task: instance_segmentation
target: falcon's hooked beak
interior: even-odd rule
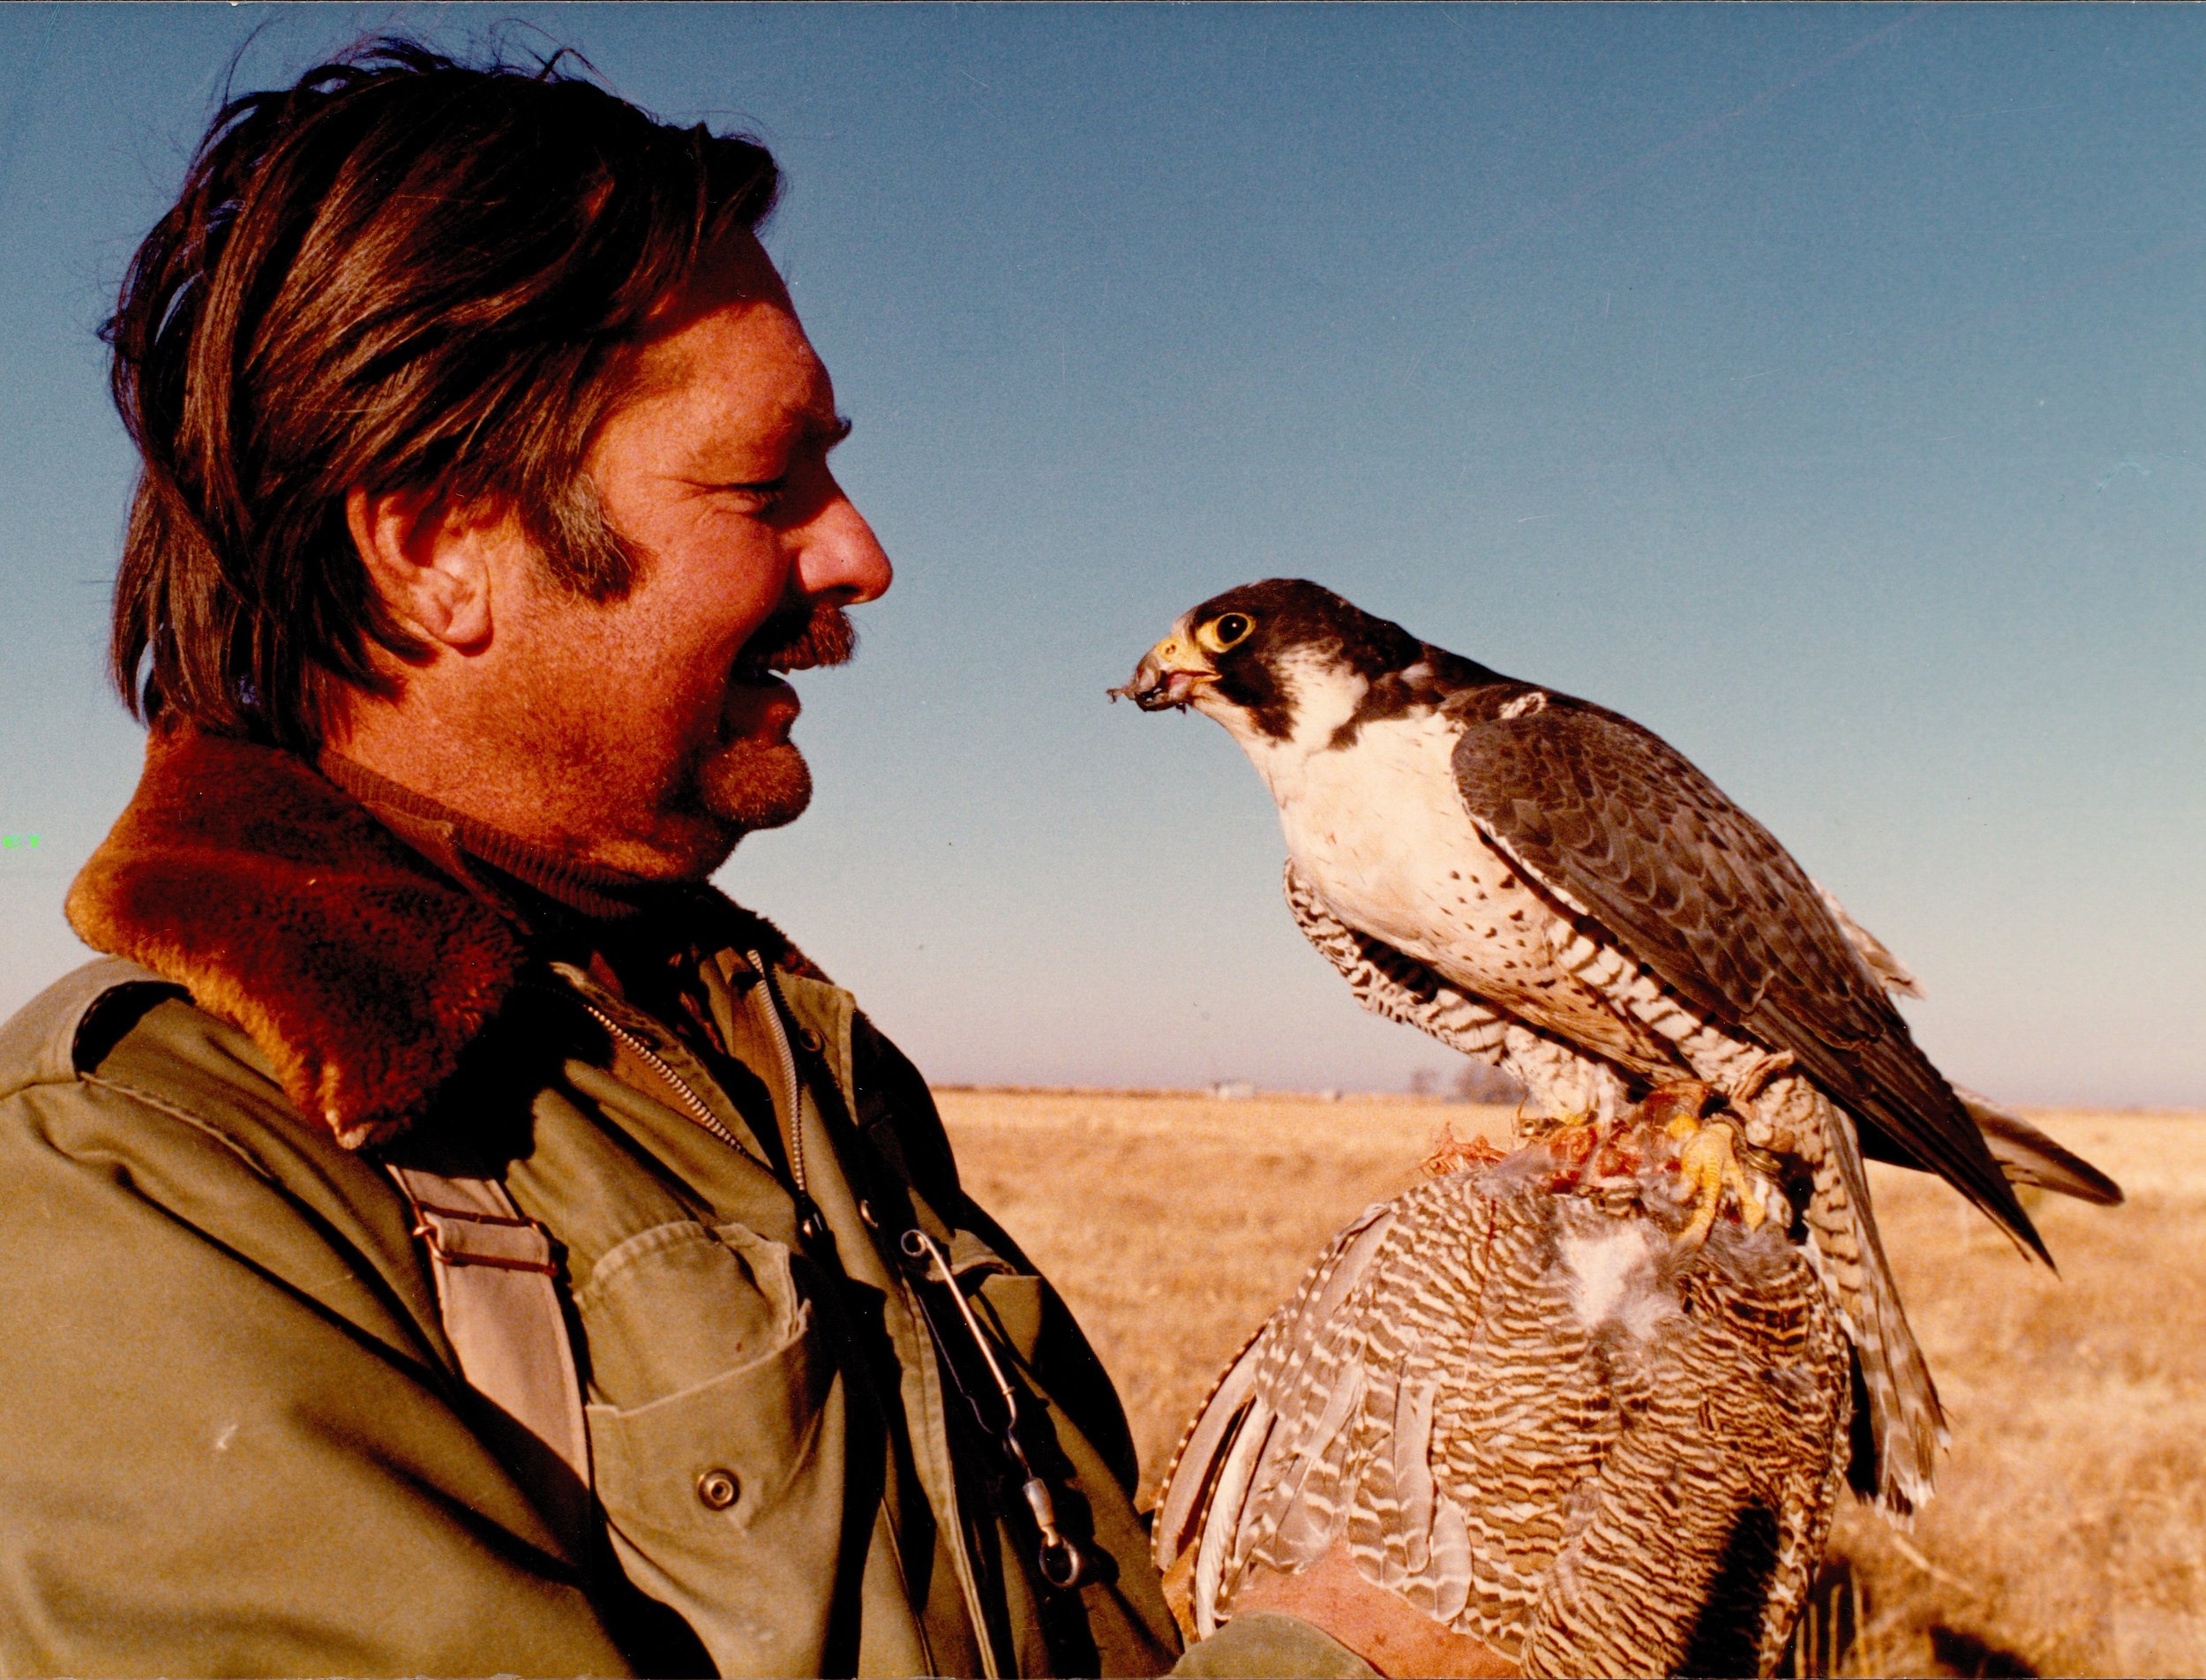
[[[1128,684],[1107,691],[1112,699],[1129,698],[1144,712],[1175,708],[1184,709],[1198,688],[1219,680],[1219,674],[1182,627],[1176,627],[1142,657]]]

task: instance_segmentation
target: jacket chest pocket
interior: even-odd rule
[[[589,1350],[592,1401],[586,1408],[596,1488],[620,1563],[632,1581],[688,1620],[722,1672],[816,1673],[832,1608],[843,1539],[846,1418],[838,1371],[791,1275],[788,1250],[746,1230],[681,1221],[641,1232],[606,1254],[574,1297]]]
[[[1031,1366],[1038,1357],[1046,1328],[1050,1301],[1040,1277],[1019,1271],[975,1234],[960,1228],[953,1233],[949,1246],[949,1268],[983,1319],[1022,1364]]]

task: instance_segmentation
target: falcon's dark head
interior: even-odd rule
[[[1308,709],[1323,709],[1327,730],[1339,727],[1371,694],[1417,683],[1492,674],[1424,644],[1399,626],[1363,611],[1336,594],[1304,579],[1272,579],[1232,589],[1191,609],[1142,659],[1128,685],[1109,692],[1131,699],[1144,710],[1191,707],[1214,717],[1234,732],[1284,740],[1295,736]]]

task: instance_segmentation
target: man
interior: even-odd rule
[[[743,833],[792,821],[809,798],[785,671],[849,656],[848,607],[888,589],[889,564],[827,461],[847,424],[755,231],[777,187],[773,160],[750,141],[662,126],[582,79],[462,64],[388,42],[226,108],[131,269],[109,327],[118,406],[145,461],[116,590],[115,676],[150,735],[143,783],[71,894],[71,921],[102,952],[0,1030],[0,1669],[9,1673],[1139,1673],[1168,1667],[1179,1646],[1129,1499],[1137,1466],[1116,1398],[1062,1302],[965,1195],[922,1080],[778,931],[703,884]],[[1244,1661],[1317,1672],[1369,1672],[1310,1627],[1279,1617]]]

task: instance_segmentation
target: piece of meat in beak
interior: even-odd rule
[[[1218,680],[1218,674],[1184,634],[1176,630],[1143,656],[1128,684],[1106,691],[1113,700],[1122,697],[1130,699],[1144,712],[1173,708],[1185,709],[1194,694],[1204,685]]]

